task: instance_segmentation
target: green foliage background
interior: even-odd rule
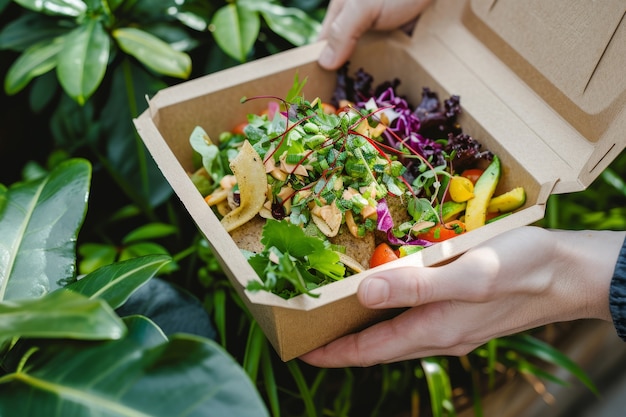
[[[480,394],[505,376],[497,367],[534,373],[544,379],[554,378],[534,365],[536,358],[546,356],[587,383],[586,377],[549,345],[523,336],[494,341],[464,358],[431,358],[363,369],[313,369],[296,360],[282,364],[226,279],[209,248],[159,172],[134,130],[132,119],[146,107],[146,99],[167,86],[313,41],[328,2],[321,0],[156,1],[146,0],[51,0],[47,2],[0,0],[0,77],[4,83],[0,105],[0,211],[9,194],[6,190],[15,182],[40,180],[68,161],[89,161],[89,173],[73,174],[90,184],[87,209],[73,216],[76,221],[67,239],[74,242],[70,276],[92,273],[98,286],[109,285],[95,279],[105,270],[109,277],[121,274],[120,265],[135,261],[137,269],[152,256],[172,261],[159,263],[158,275],[199,297],[218,332],[217,344],[184,336],[165,342],[157,327],[142,318],[109,318],[109,329],[125,329],[136,343],[102,344],[102,355],[113,359],[121,352],[151,352],[154,358],[162,357],[191,373],[203,364],[216,372],[202,374],[207,380],[235,375],[225,368],[233,357],[258,391],[272,416],[398,416],[419,410],[436,415],[455,415],[456,387],[480,409]],[[622,156],[585,192],[551,197],[542,226],[571,229],[626,229],[626,157]],[[49,366],[62,366],[61,350],[70,355],[96,380],[105,371],[95,366],[94,351],[82,349],[64,339],[50,343],[33,364],[33,374]],[[6,356],[0,376],[0,389],[18,400],[22,398],[13,381],[29,373],[11,373],[11,364],[21,360]],[[196,362],[185,362],[172,351],[194,347]],[[29,329],[13,324],[2,337],[26,337]],[[128,282],[121,286],[129,295],[141,284]],[[44,300],[52,305],[69,302],[56,295]],[[168,369],[172,388],[179,385],[174,369]],[[33,310],[27,302],[20,311]],[[157,273],[153,270],[140,283]]]

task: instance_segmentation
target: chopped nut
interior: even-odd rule
[[[280,169],[284,172],[288,174],[294,174],[304,176],[308,176],[308,172],[306,168],[301,164],[290,164],[286,163],[287,152],[285,152],[279,157],[280,163]]]
[[[342,223],[342,214],[341,212],[334,202],[332,204],[323,206],[315,206],[311,211],[311,217],[317,226],[323,234],[329,237],[336,236]]]
[[[358,227],[355,222],[354,219],[353,214],[351,210],[347,210],[345,214],[346,225],[350,233],[355,237],[359,237],[358,234]]]
[[[220,181],[220,186],[222,189],[229,190],[233,188],[237,182],[236,176],[232,175],[225,175]]]
[[[368,218],[376,215],[377,213],[376,208],[369,205],[367,205],[363,207],[361,211],[361,214],[363,218]]]

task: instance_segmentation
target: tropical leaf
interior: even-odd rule
[[[125,319],[129,333],[122,340],[87,344],[73,344],[66,341],[52,341],[42,344],[23,358],[18,369],[0,378],[0,415],[56,417],[94,415],[117,417],[172,417],[217,416],[257,417],[268,415],[263,403],[251,382],[238,364],[211,340],[189,335],[175,335],[168,341],[158,327],[144,317],[136,316]]]
[[[73,159],[60,164],[47,176],[34,181],[15,184],[8,189],[6,206],[0,218],[0,300],[38,298],[58,288],[75,279],[75,243],[86,212],[91,175],[91,166],[88,161],[81,159]]]
[[[229,4],[219,9],[215,14],[211,22],[211,26],[214,27],[213,34],[216,42],[224,52],[234,59],[240,62],[245,62],[249,53],[258,37],[260,29],[260,18],[257,12],[244,7],[240,7],[235,4]]]
[[[104,299],[114,310],[124,304],[130,295],[150,279],[155,276],[158,271],[172,259],[168,256],[162,255],[150,255],[139,258],[136,258],[102,267],[73,283],[69,284],[66,288],[92,298]]]
[[[50,15],[56,15],[77,17],[82,15],[86,12],[87,8],[86,4],[81,0],[48,0],[44,1],[38,0],[15,0],[15,2],[28,9]]]
[[[125,334],[125,326],[113,310],[103,301],[90,299],[82,295],[67,290],[61,289],[37,299],[27,299],[16,301],[6,301],[0,304],[0,339],[12,337],[45,338],[64,338],[88,340],[113,339],[118,339]]]
[[[167,43],[153,35],[141,29],[127,27],[114,30],[113,35],[119,46],[123,51],[139,60],[144,65],[157,73],[164,75],[185,79],[188,78],[191,72],[191,58],[186,53],[175,50]]]
[[[100,21],[95,19],[90,19],[65,37],[64,46],[57,56],[57,74],[60,82],[66,93],[81,105],[93,94],[102,81],[107,68],[110,46],[110,39]]]

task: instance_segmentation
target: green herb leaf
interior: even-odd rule
[[[207,133],[200,127],[196,127],[192,132],[190,139],[190,143],[192,147],[201,157],[202,165],[213,180],[213,183],[219,183],[220,180],[226,173],[220,158],[218,146],[212,143]]]
[[[298,258],[303,258],[309,254],[319,250],[324,250],[325,246],[324,242],[318,238],[307,236],[300,227],[284,222],[273,220],[268,220],[264,226],[261,241],[266,247],[275,247],[283,253],[287,253]]]
[[[251,291],[264,290],[271,291],[285,298],[289,298],[298,294],[307,294],[315,297],[319,295],[309,292],[331,278],[337,281],[345,276],[345,267],[339,263],[339,255],[332,250],[324,241],[317,237],[307,235],[301,227],[282,221],[268,220],[264,226],[261,242],[265,245],[265,251],[252,256],[247,260],[260,277],[263,277],[263,283],[256,280],[249,283],[247,289]]]

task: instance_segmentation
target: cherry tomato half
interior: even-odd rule
[[[474,169],[468,169],[462,172],[461,176],[467,178],[474,184],[475,184],[478,179],[482,174],[484,170],[476,168],[472,168]]]
[[[465,233],[466,229],[465,224],[458,220],[454,220],[443,224],[439,224],[432,227],[427,231],[418,235],[419,238],[433,242],[439,242],[450,239],[463,233]]]
[[[237,125],[232,129],[232,133],[235,134],[244,134],[244,129],[248,124],[247,120],[246,122],[242,122]]]
[[[323,112],[326,114],[334,114],[337,112],[337,108],[331,104],[326,102],[322,102],[321,107],[322,105]]]
[[[375,249],[372,255],[370,262],[370,269],[375,267],[391,261],[399,259],[398,255],[394,251],[388,244],[383,242],[378,245]]]

